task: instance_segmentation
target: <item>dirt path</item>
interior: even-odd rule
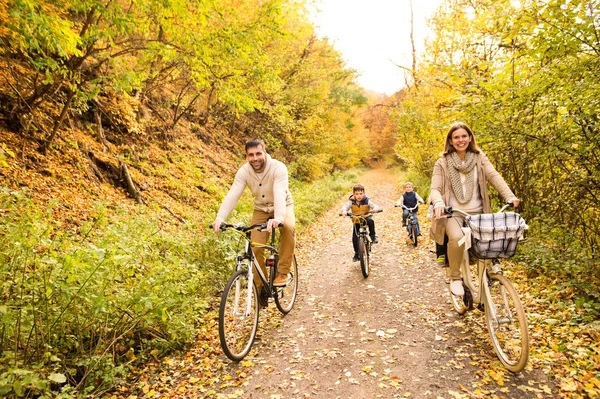
[[[493,354],[483,322],[483,314],[478,311],[470,312],[465,318],[452,311],[447,295],[442,269],[435,264],[431,241],[425,237],[416,249],[409,245],[401,228],[401,211],[393,206],[398,194],[395,177],[382,170],[367,173],[362,179],[372,200],[384,208],[384,213],[375,215],[377,232],[380,242],[373,251],[371,275],[366,279],[361,275],[359,262],[351,262],[350,220],[338,216],[342,201],[322,217],[313,230],[302,237],[298,253],[301,265],[299,298],[293,311],[286,317],[272,315],[266,319],[279,318],[282,324],[277,328],[261,330],[261,338],[243,367],[251,366],[251,378],[241,387],[229,388],[219,392],[221,397],[265,398],[460,398],[487,397],[510,398],[536,398],[555,397],[545,374],[539,370],[530,370],[514,375],[504,370]],[[426,209],[422,207],[419,219],[427,232]],[[241,366],[231,363],[227,370],[234,375]]]
[[[374,216],[380,243],[374,246],[370,277],[363,279],[358,262],[352,262],[351,223],[347,218],[338,216],[342,199],[299,239],[297,254],[300,266],[300,289],[295,307],[286,317],[280,315],[273,304],[261,312],[258,339],[249,355],[239,363],[230,362],[220,351],[214,319],[199,335],[198,345],[181,358],[163,359],[160,365],[149,366],[137,383],[138,394],[127,398],[264,398],[271,399],[306,398],[349,399],[380,398],[557,398],[556,391],[543,370],[532,369],[531,361],[524,372],[514,375],[504,369],[493,353],[484,324],[483,314],[476,310],[460,316],[452,310],[447,294],[443,270],[434,262],[433,244],[427,237],[428,226],[425,207],[421,207],[419,218],[424,234],[417,248],[411,247],[401,226],[401,210],[392,206],[399,195],[396,177],[382,170],[366,173],[361,179],[370,198],[385,210]]]

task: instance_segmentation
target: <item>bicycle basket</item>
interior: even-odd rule
[[[522,237],[523,233],[528,227],[525,221],[518,213],[512,212],[504,212],[500,213],[473,215],[466,218],[467,225],[471,228],[472,242],[469,251],[470,255],[480,259],[485,259],[506,258],[511,257],[515,254],[518,242]]]

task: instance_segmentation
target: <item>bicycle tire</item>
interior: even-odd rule
[[[528,362],[529,352],[529,345],[527,321],[523,307],[516,291],[510,281],[503,274],[488,274],[489,295],[485,299],[485,306],[486,322],[494,350],[504,367],[514,373],[522,371]]]
[[[411,224],[411,230],[410,234],[411,238],[411,241],[414,247],[416,247],[418,243],[418,236],[417,231],[416,224]]]
[[[252,282],[252,292],[250,308],[250,314],[246,315],[248,296],[248,272],[245,270],[239,270],[231,276],[226,285],[222,297],[219,312],[219,333],[221,346],[226,356],[233,361],[240,361],[248,354],[253,344],[255,338],[258,325],[259,315],[258,291],[254,282]]]
[[[290,312],[294,305],[297,294],[298,286],[298,267],[297,263],[296,256],[294,255],[290,271],[288,276],[290,277],[290,282],[284,287],[274,287],[275,291],[274,300],[277,308],[282,314],[286,314]]]
[[[367,278],[369,274],[370,269],[369,260],[369,254],[367,248],[366,241],[365,243],[365,238],[361,236],[359,239],[359,253],[358,253],[360,261],[361,269],[364,278]]]

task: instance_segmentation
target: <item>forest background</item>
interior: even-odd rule
[[[523,246],[514,265],[557,317],[543,324],[557,339],[547,342],[549,355],[563,358],[562,369],[553,371],[565,396],[594,397],[599,393],[600,287],[598,252],[600,241],[600,78],[600,2],[596,0],[446,0],[430,22],[433,34],[423,55],[406,67],[406,87],[390,97],[367,92],[355,83],[356,72],[346,67],[342,57],[327,40],[316,35],[303,0],[110,0],[1,0],[0,5],[0,277],[0,395],[5,396],[99,396],[120,381],[140,362],[185,348],[214,314],[216,299],[230,270],[226,260],[237,244],[210,233],[207,227],[243,158],[243,141],[258,136],[264,138],[271,154],[289,165],[300,230],[347,192],[363,167],[404,168],[422,196],[427,196],[432,167],[441,150],[449,124],[459,119],[473,126],[479,144],[523,202],[520,211],[530,225],[531,244]],[[243,220],[252,207],[247,196],[230,219]],[[570,345],[588,341],[587,351]]]

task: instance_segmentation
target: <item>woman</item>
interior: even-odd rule
[[[445,206],[451,206],[471,214],[491,213],[491,203],[487,188],[486,181],[492,185],[507,202],[511,202],[516,208],[520,202],[481,150],[477,147],[473,133],[469,126],[462,122],[456,122],[450,128],[446,138],[443,156],[436,161],[433,172],[430,196],[433,203],[435,216],[432,221],[431,232],[433,239],[439,244],[443,244],[445,234],[448,238],[448,245],[447,254],[450,270],[451,290],[454,295],[463,296],[464,292],[462,284],[460,266],[463,260],[464,250],[457,242],[464,236],[461,228],[465,219],[458,215],[448,218],[443,217]]]

